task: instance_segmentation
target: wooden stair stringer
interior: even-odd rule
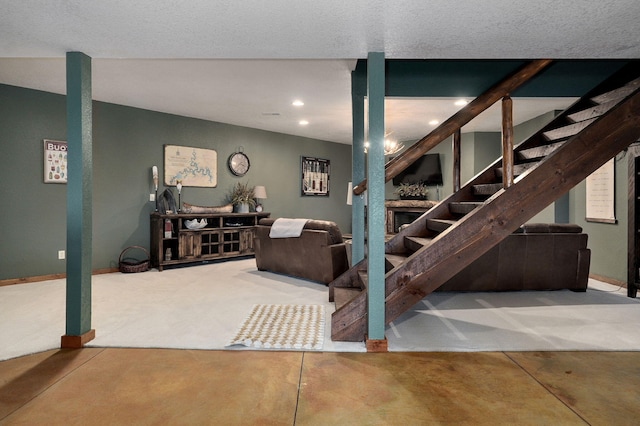
[[[430,245],[410,256],[402,266],[394,269],[386,274],[386,323],[391,322],[460,271],[500,242],[524,223],[583,180],[612,157],[640,138],[640,122],[636,119],[640,113],[640,92],[637,91],[569,140],[537,166],[521,177],[510,188],[501,190],[480,207],[435,238]],[[332,340],[363,341],[366,325],[366,294],[365,301],[350,309],[350,304],[345,306],[332,317]],[[442,201],[434,209],[442,210],[446,207]],[[429,212],[421,217],[424,225]],[[413,228],[413,224],[405,230]]]

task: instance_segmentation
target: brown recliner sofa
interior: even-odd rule
[[[270,238],[269,234],[275,218],[262,218],[256,227],[254,244],[256,262],[258,270],[279,273],[327,284],[332,281],[348,269],[347,254],[341,231],[336,223],[330,221],[310,220],[305,224],[300,237],[282,238]]]
[[[590,251],[587,247],[588,235],[583,233],[580,226],[572,224],[525,224],[495,247],[490,250],[446,282],[438,291],[504,291],[527,290],[552,290],[567,289],[575,291],[586,291],[587,287],[590,263]]]

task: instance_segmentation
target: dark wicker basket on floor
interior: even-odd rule
[[[148,251],[144,247],[138,246],[131,246],[124,249],[121,253],[119,259],[119,268],[121,272],[126,273],[134,273],[147,271],[149,269],[150,257]],[[128,258],[123,259],[124,253],[132,249],[139,249],[145,252],[146,256],[146,260],[140,260]]]

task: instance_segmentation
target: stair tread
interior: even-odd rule
[[[358,275],[360,282],[361,287],[359,288],[363,290],[367,288],[368,284],[368,273],[366,269],[364,269],[358,271]]]
[[[423,245],[428,245],[431,241],[433,239],[426,237],[408,236],[404,238],[406,239],[410,239],[410,240],[418,242],[423,243]]]
[[[449,203],[449,209],[450,213],[455,214],[467,214],[485,203],[481,201],[458,201]]]
[[[600,104],[606,103],[613,100],[617,101],[627,96],[640,87],[640,78],[639,78],[632,81],[621,87],[591,98],[593,102]]]
[[[431,219],[427,219],[430,221],[442,223],[447,223],[452,224],[456,222],[456,220],[451,219],[433,218]]]
[[[345,305],[363,291],[356,287],[338,287],[334,289],[334,299],[336,310],[340,309],[341,307]]]
[[[563,140],[561,141],[522,150],[516,152],[518,159],[523,160],[540,159],[549,155],[556,150],[562,146],[567,140]]]
[[[514,176],[518,176],[531,169],[536,166],[539,162],[528,162],[526,163],[522,163],[514,165]],[[498,167],[495,169],[496,177],[500,178],[504,175],[504,171],[503,167]]]
[[[442,219],[427,219],[427,229],[437,232],[442,232],[457,222],[456,220]]]
[[[604,103],[567,115],[567,119],[575,123],[583,121],[588,119],[595,118],[599,117],[618,104],[618,100],[612,100],[612,101]]]
[[[489,196],[493,195],[501,189],[502,189],[503,185],[502,183],[493,183],[489,184],[475,184],[472,188],[474,195]]]
[[[598,118],[593,118],[576,123],[574,123],[551,130],[544,132],[543,135],[546,139],[550,141],[554,141],[567,138],[573,136],[581,131]]]
[[[385,257],[388,263],[392,265],[393,269],[394,268],[400,265],[405,261],[407,257],[403,255],[393,254],[386,254]]]
[[[404,239],[404,244],[405,248],[412,252],[418,251],[418,250],[431,244],[432,239],[427,237],[407,236]]]

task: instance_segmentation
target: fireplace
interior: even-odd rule
[[[399,230],[400,226],[413,222],[425,212],[437,204],[437,202],[428,200],[385,200],[386,216],[386,234],[394,234],[400,231]]]

